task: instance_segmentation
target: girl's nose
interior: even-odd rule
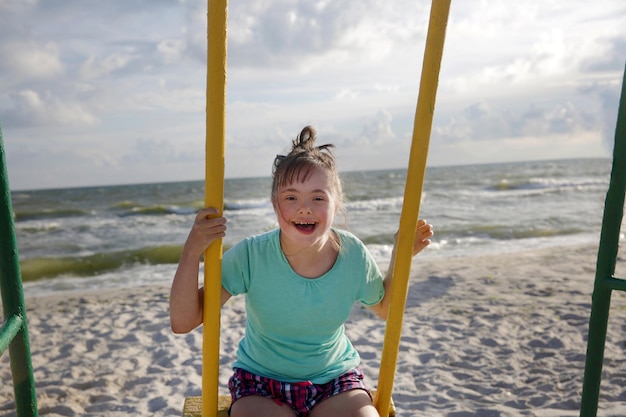
[[[298,211],[300,214],[304,214],[311,213],[312,211],[309,206],[309,205],[305,203],[300,206]]]

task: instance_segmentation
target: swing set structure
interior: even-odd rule
[[[413,232],[417,225],[444,41],[451,0],[432,0],[431,11],[413,131],[413,136],[398,235],[396,261],[394,265],[394,282],[386,327],[377,388],[374,394],[374,404],[380,416],[395,416],[395,408],[391,397],[407,295],[412,255]],[[625,69],[618,115],[610,183],[606,198],[592,302],[586,362],[580,417],[595,417],[597,413],[602,365],[612,290],[626,291],[626,280],[614,277],[626,188],[626,73]],[[25,307],[2,133],[0,128],[0,264],[0,290],[5,319],[0,328],[0,355],[9,349],[17,417],[37,417],[38,413]],[[205,206],[223,207],[224,189],[227,16],[227,0],[208,0],[208,32],[206,134],[206,165]],[[202,357],[202,396],[185,398],[182,417],[226,417],[231,397],[218,395],[220,322],[220,302],[222,243],[219,239],[205,253],[203,338]]]
[[[412,256],[413,234],[417,226],[438,82],[446,30],[451,0],[433,0],[428,28],[418,100],[415,117],[403,207],[400,220],[395,264],[389,267],[394,268],[394,277],[379,373],[378,389],[374,392],[374,404],[381,416],[395,415],[391,397],[401,334],[403,315],[406,303]],[[206,135],[206,162],[205,207],[223,207],[226,81],[227,57],[227,26],[228,0],[208,0],[208,25]],[[229,405],[229,396],[218,396],[220,323],[221,267],[222,244],[218,239],[205,252],[203,332],[202,397],[190,397],[185,400],[183,417],[207,417],[226,416]]]

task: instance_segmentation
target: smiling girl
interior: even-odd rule
[[[316,131],[308,125],[293,142],[291,152],[285,156],[278,156],[274,163],[271,199],[280,228],[241,241],[222,256],[222,306],[232,295],[245,294],[246,308],[246,333],[240,343],[229,384],[232,400],[230,415],[234,417],[291,417],[378,416],[359,366],[361,359],[343,331],[354,302],[361,302],[382,318],[386,320],[392,274],[389,270],[384,278],[364,244],[351,233],[333,227],[334,218],[342,203],[342,187],[330,145],[315,146]],[[199,260],[209,244],[225,235],[226,221],[214,207],[199,211],[187,239],[171,289],[170,308],[171,327],[175,333],[187,333],[202,324],[203,288],[198,289]],[[417,254],[431,242],[432,227],[420,219],[415,235],[413,254]]]

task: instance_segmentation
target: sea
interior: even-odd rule
[[[26,297],[87,290],[169,284],[173,277],[182,248],[197,211],[204,205],[204,181],[196,181],[20,191],[11,193],[23,284]],[[496,256],[501,253],[568,245],[598,244],[605,200],[611,169],[611,159],[577,159],[454,166],[433,166],[426,170],[419,216],[433,225],[435,232],[431,245],[420,256],[440,258],[486,255]],[[336,226],[350,230],[364,242],[378,261],[387,263],[393,243],[393,236],[398,228],[405,190],[406,169],[341,173],[345,194],[343,209],[336,219]],[[277,223],[269,197],[271,182],[270,177],[226,179],[224,201],[228,227],[223,243],[226,250],[243,238],[277,228]]]

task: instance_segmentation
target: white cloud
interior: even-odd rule
[[[27,10],[37,4],[38,0],[24,0],[20,1],[8,0],[0,0],[0,10],[8,14],[9,13],[22,12]]]
[[[36,92],[31,90],[23,90],[11,95],[14,106],[5,112],[13,122],[19,125],[28,126],[38,125],[42,126],[71,124],[79,126],[84,125],[91,125],[97,123],[97,118],[86,109],[80,103],[74,102],[65,102],[51,95],[41,96]]]
[[[59,54],[58,46],[53,42],[38,43],[33,41],[23,40],[12,40],[0,45],[0,54],[3,58],[0,62],[0,69],[14,74],[20,79],[49,79],[63,73],[63,65],[60,59]]]
[[[204,174],[197,166],[203,157],[206,96],[206,2],[199,0],[130,0],[126,2],[86,2],[66,0],[11,2],[0,0],[0,115],[11,170],[28,161],[31,167],[57,173],[57,186],[80,180],[84,183],[158,181]],[[229,33],[227,103],[227,174],[233,176],[267,175],[274,154],[282,152],[305,124],[314,124],[322,139],[336,143],[342,170],[405,166],[410,143],[430,4],[427,0],[352,1],[304,0],[252,0],[229,3]],[[610,155],[626,48],[626,4],[615,0],[538,2],[533,0],[466,0],[452,3],[434,117],[431,161],[435,164],[484,162],[525,158],[544,158],[553,153],[546,144],[569,148],[558,155]],[[37,188],[37,177],[22,170],[11,176],[15,186]],[[98,155],[108,175],[87,170],[83,161]],[[31,159],[40,152],[51,156],[41,167]],[[48,152],[52,141],[60,152]],[[148,162],[159,160],[158,170]]]
[[[133,59],[132,52],[123,52],[121,53],[117,53],[100,58],[93,56],[88,57],[81,67],[80,70],[80,74],[83,79],[97,79],[125,68]]]
[[[395,135],[391,126],[392,117],[390,113],[386,111],[380,111],[373,117],[366,119],[362,130],[360,136],[367,144],[389,145],[395,139]]]
[[[448,164],[489,163],[496,161],[524,161],[538,159],[597,158],[607,156],[603,150],[600,136],[593,132],[584,132],[576,135],[562,134],[555,134],[536,136],[501,137],[494,140],[485,140],[463,141],[452,144],[435,141],[431,143],[429,155],[429,163],[436,165]]]
[[[157,48],[158,52],[162,55],[165,62],[168,63],[174,63],[181,59],[185,51],[185,43],[181,40],[164,40],[158,43]]]

